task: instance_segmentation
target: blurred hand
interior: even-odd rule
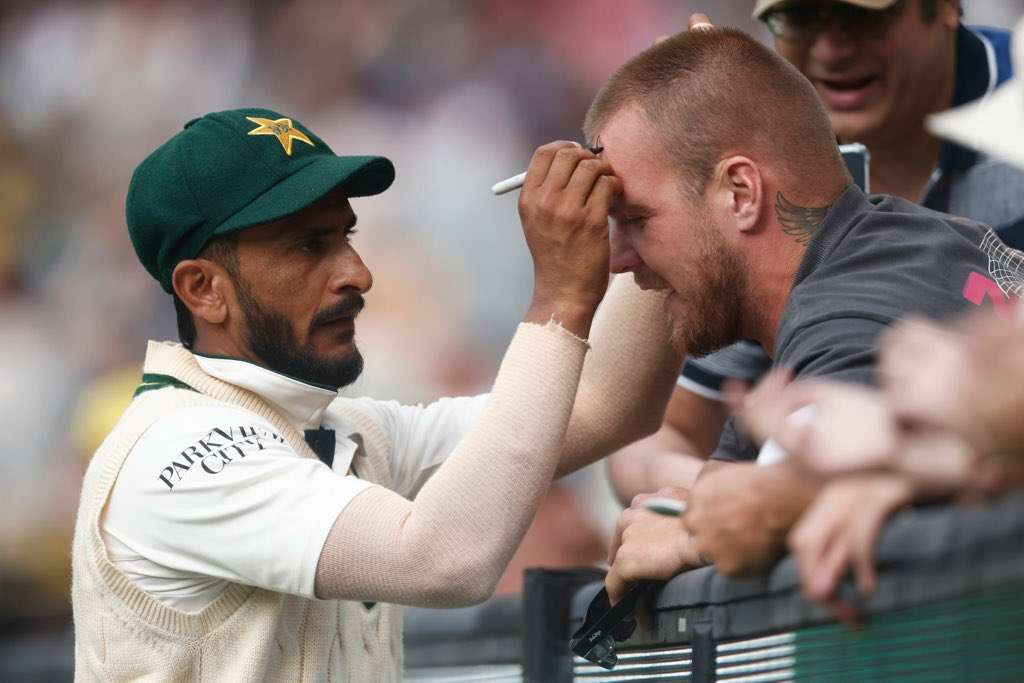
[[[659,514],[642,508],[642,501],[651,497],[669,497],[686,501],[686,491],[675,488],[665,488],[654,494],[643,494],[635,497],[631,506],[620,515],[610,546],[608,562],[610,566],[605,580],[605,584],[611,604],[615,604],[625,593],[631,584],[644,579],[666,580],[685,569],[703,564],[695,551],[692,541],[678,518]]]
[[[695,13],[690,15],[688,23],[688,30],[693,30],[697,29],[702,30],[709,30],[714,28],[708,16],[702,13]],[[656,45],[672,37],[668,35],[663,35],[658,37],[653,41],[653,45]]]
[[[961,436],[947,430],[921,427],[906,430],[899,424],[884,394],[876,390],[852,384],[813,379],[786,384],[787,375],[773,371],[752,391],[744,392],[740,383],[725,386],[726,399],[744,426],[759,439],[773,438],[788,455],[790,464],[801,467],[820,478],[867,471],[886,471],[900,473],[913,482],[923,494],[931,498],[946,497],[958,491],[984,492],[991,496],[994,477],[1007,471],[991,463],[982,470],[973,450]],[[806,419],[794,420],[791,415],[807,406],[814,410]],[[1001,480],[1013,478],[1006,474]]]
[[[896,413],[903,419],[916,424],[940,427],[944,425],[959,432],[964,428],[967,418],[964,412],[962,389],[965,383],[971,382],[972,364],[965,337],[955,330],[921,319],[909,319],[899,322],[884,334],[879,363],[881,383]]]
[[[880,372],[883,386],[898,417],[911,424],[951,430],[962,436],[982,455],[1024,457],[1024,422],[1019,418],[1024,412],[1024,324],[1019,320],[1000,319],[991,311],[967,317],[955,327],[944,327],[924,320],[910,320],[899,323],[885,335],[880,356]]]
[[[914,488],[903,476],[888,473],[842,476],[827,484],[789,534],[788,544],[797,561],[804,592],[809,598],[823,603],[835,613],[842,615],[845,611],[834,600],[840,582],[850,567],[854,570],[858,590],[866,594],[874,590],[877,576],[874,564],[874,547],[882,524],[897,510],[914,499]]]
[[[813,498],[818,486],[795,469],[784,464],[765,467],[747,464],[723,464],[699,477],[690,495],[684,523],[693,536],[699,555],[714,563],[721,573],[742,574],[762,571],[782,554],[786,532]]]
[[[1002,494],[1013,489],[1024,488],[1024,458],[979,455],[963,437],[953,431],[933,428],[917,428],[902,431],[888,469],[913,485],[916,499],[943,499],[956,496],[963,501],[976,501]]]
[[[694,13],[690,15],[688,22],[688,29],[693,30],[697,29],[704,30],[710,30],[714,27],[708,15],[701,13]]]
[[[523,230],[534,262],[534,292],[529,321],[545,323],[552,315],[579,336],[587,337],[591,318],[607,287],[609,262],[608,215],[612,202],[621,191],[621,182],[614,176],[610,164],[573,142],[552,142],[537,149],[529,166],[518,204]]]
[[[896,459],[896,448],[899,438],[899,426],[884,396],[876,390],[847,383],[812,381],[791,385],[789,400],[795,404],[813,406],[813,417],[798,424],[788,420],[775,436],[781,447],[801,464],[817,474],[828,476],[851,471],[891,467]]]
[[[727,379],[723,385],[723,397],[729,408],[755,442],[762,444],[782,429],[788,417],[800,407],[785,390],[793,378],[788,370],[774,369],[769,372],[750,390],[741,380]]]
[[[1024,458],[1010,458],[990,456],[978,460],[972,470],[970,484],[964,492],[963,499],[968,500],[983,499],[1003,494],[1011,490],[1024,489]]]
[[[985,470],[979,469],[979,459],[970,445],[960,436],[952,431],[927,428],[919,428],[902,431],[890,469],[912,482],[921,497],[930,499],[945,498],[962,491],[982,492],[987,484],[983,483]]]

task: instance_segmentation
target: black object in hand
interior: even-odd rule
[[[573,635],[570,641],[570,647],[573,653],[606,669],[611,669],[617,664],[617,656],[615,652],[616,643],[629,640],[638,624],[632,615],[640,598],[653,587],[662,582],[642,581],[633,585],[617,604],[611,606],[606,589],[602,588],[589,605],[583,625]]]

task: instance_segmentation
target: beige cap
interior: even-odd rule
[[[875,10],[881,10],[886,9],[895,4],[899,0],[840,0],[843,2],[865,8]],[[768,10],[786,1],[787,0],[757,0],[753,13],[753,18],[759,18]]]
[[[1016,26],[1013,39],[1014,77],[993,92],[976,101],[951,110],[930,116],[926,120],[927,129],[937,135],[1024,168],[1024,18]]]

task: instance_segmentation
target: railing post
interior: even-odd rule
[[[692,621],[689,625],[689,636],[692,649],[692,673],[691,682],[696,683],[713,683],[716,679],[716,668],[715,661],[716,657],[712,621],[711,617],[704,617]]]
[[[570,683],[573,676],[573,661],[569,646],[571,607],[573,597],[579,588],[595,581],[603,580],[604,572],[594,568],[568,569],[564,570],[535,568],[525,570],[522,608],[523,678],[527,683]]]

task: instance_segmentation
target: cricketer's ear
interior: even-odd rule
[[[712,194],[711,206],[718,214],[717,218],[721,224],[733,226],[740,233],[752,232],[760,225],[762,212],[764,211],[764,191],[762,174],[757,164],[748,157],[736,155],[721,159],[716,166],[709,189]]]
[[[172,274],[172,285],[178,297],[190,311],[197,321],[201,320],[213,325],[223,324],[229,317],[230,302],[234,300],[233,284],[226,270],[220,264],[204,259],[187,259],[178,263]]]

